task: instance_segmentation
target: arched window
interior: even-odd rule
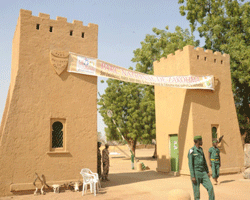
[[[212,130],[212,137],[213,141],[215,139],[217,139],[217,127],[214,127],[213,125]]]
[[[52,148],[58,148],[63,147],[63,124],[59,121],[57,121],[53,123],[52,126]]]

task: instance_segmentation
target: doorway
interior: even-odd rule
[[[170,135],[170,150],[171,166],[171,171],[176,172],[180,171],[179,170],[179,156],[178,139],[178,135]]]

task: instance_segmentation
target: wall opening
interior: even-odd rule
[[[52,148],[56,148],[63,147],[63,124],[61,122],[57,121],[53,123],[52,126]]]
[[[70,36],[73,36],[73,30],[70,31]]]
[[[84,38],[84,32],[82,32],[82,38]]]
[[[218,124],[214,124],[212,125],[211,126],[211,130],[212,138],[212,142],[214,140],[218,140],[219,136],[219,132],[218,128],[219,130],[219,125]]]
[[[50,30],[48,31],[52,32],[53,31],[53,27],[51,26],[50,25]]]
[[[178,135],[176,134],[172,134],[174,135],[169,135],[170,139],[169,137],[169,143],[170,155],[171,171],[176,172],[180,171],[179,170],[179,154]]]
[[[36,24],[36,29],[39,30],[40,26],[40,24]]]
[[[51,119],[50,127],[51,131],[51,139],[50,150],[54,151],[61,150],[65,150],[65,130],[66,132],[65,125],[65,119]]]

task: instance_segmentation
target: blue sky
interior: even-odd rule
[[[187,20],[179,14],[179,7],[178,0],[93,0],[69,0],[71,1],[61,0],[10,0],[1,2],[0,19],[0,96],[0,121],[4,110],[5,103],[10,82],[11,66],[12,41],[20,9],[32,10],[32,15],[37,16],[39,12],[49,14],[51,19],[56,19],[57,16],[66,17],[71,24],[75,20],[83,21],[84,26],[90,23],[98,24],[99,28],[98,39],[98,59],[103,60],[125,68],[136,66],[131,60],[133,57],[133,51],[140,47],[140,42],[144,40],[146,34],[152,34],[152,27],[163,29],[168,25],[169,29],[172,33],[177,25],[183,28],[189,28],[189,24]],[[98,77],[98,91],[103,94],[107,84],[101,84],[99,80],[107,80],[104,78]],[[104,132],[104,124],[99,114],[98,117],[98,131]],[[197,40],[199,34],[195,34]]]

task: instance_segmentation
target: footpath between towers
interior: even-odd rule
[[[117,147],[112,149],[111,147],[110,152],[115,152],[120,154],[112,155],[110,157],[110,173],[109,177],[110,181],[106,182],[102,182],[102,188],[96,197],[88,191],[86,195],[82,196],[80,192],[74,192],[67,190],[58,194],[50,192],[45,195],[34,196],[33,194],[8,197],[0,197],[0,200],[8,200],[12,199],[17,200],[38,200],[42,199],[55,200],[76,200],[80,199],[89,200],[95,199],[96,200],[140,200],[167,200],[168,192],[173,189],[181,189],[189,192],[193,200],[193,193],[190,178],[189,176],[180,176],[176,177],[162,173],[157,173],[155,170],[157,166],[157,160],[152,158],[154,149],[136,149],[136,157],[142,162],[150,167],[150,170],[139,172],[131,169],[131,165],[130,158],[126,158],[123,152],[127,153],[129,156],[129,151],[125,148],[121,147],[122,153]],[[250,199],[250,195],[249,191],[250,185],[250,180],[243,179],[242,174],[233,174],[231,175],[224,175],[220,177],[221,184],[214,187],[216,199],[223,200],[246,200]],[[208,199],[207,193],[204,187],[201,185],[201,199]]]

